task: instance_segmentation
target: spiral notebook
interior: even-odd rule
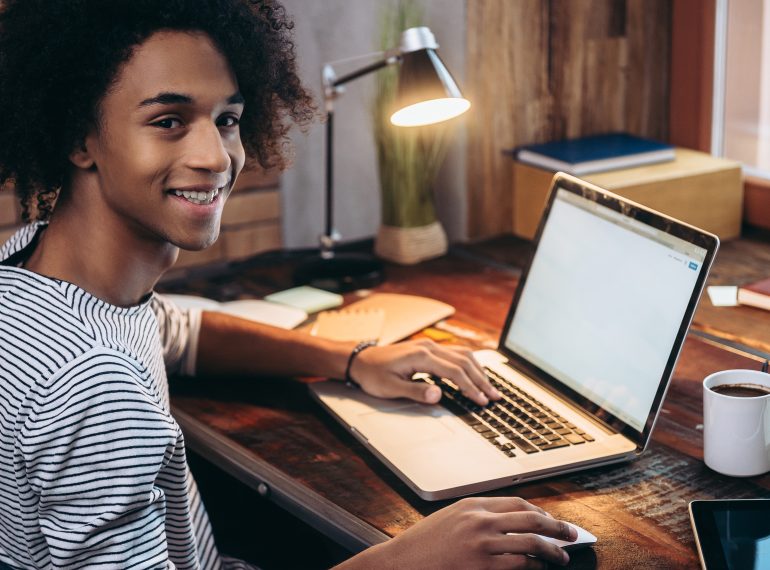
[[[437,322],[454,314],[454,307],[445,303],[425,297],[390,293],[376,293],[339,311],[327,311],[320,313],[310,331],[312,335],[335,340],[353,341],[366,340],[377,340],[380,345],[390,344],[408,337]]]

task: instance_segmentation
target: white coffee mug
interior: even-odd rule
[[[752,370],[725,370],[710,375],[703,380],[704,432],[704,461],[711,469],[726,475],[743,477],[759,475],[770,471],[770,394],[760,395],[752,397],[734,396],[716,392],[712,389],[721,385],[758,385],[770,388],[770,374]]]

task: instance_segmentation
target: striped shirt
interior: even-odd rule
[[[110,305],[71,283],[45,277],[16,266],[15,258],[24,257],[34,247],[41,224],[23,227],[0,250],[0,328],[0,561],[15,568],[219,568],[224,566],[216,550],[208,519],[186,461],[184,438],[169,409],[167,372],[192,374],[201,313],[182,310],[155,293],[136,306],[120,307]]]

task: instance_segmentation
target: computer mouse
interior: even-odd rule
[[[572,523],[566,523],[576,530],[578,535],[576,540],[572,542],[560,540],[555,538],[544,536],[540,536],[545,540],[562,548],[567,552],[594,545],[597,541],[597,537],[581,527]]]

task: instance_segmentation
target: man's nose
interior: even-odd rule
[[[190,146],[188,164],[191,168],[201,169],[217,173],[227,172],[232,164],[221,134],[216,124],[207,122],[197,125],[194,129],[194,136],[190,137]]]

